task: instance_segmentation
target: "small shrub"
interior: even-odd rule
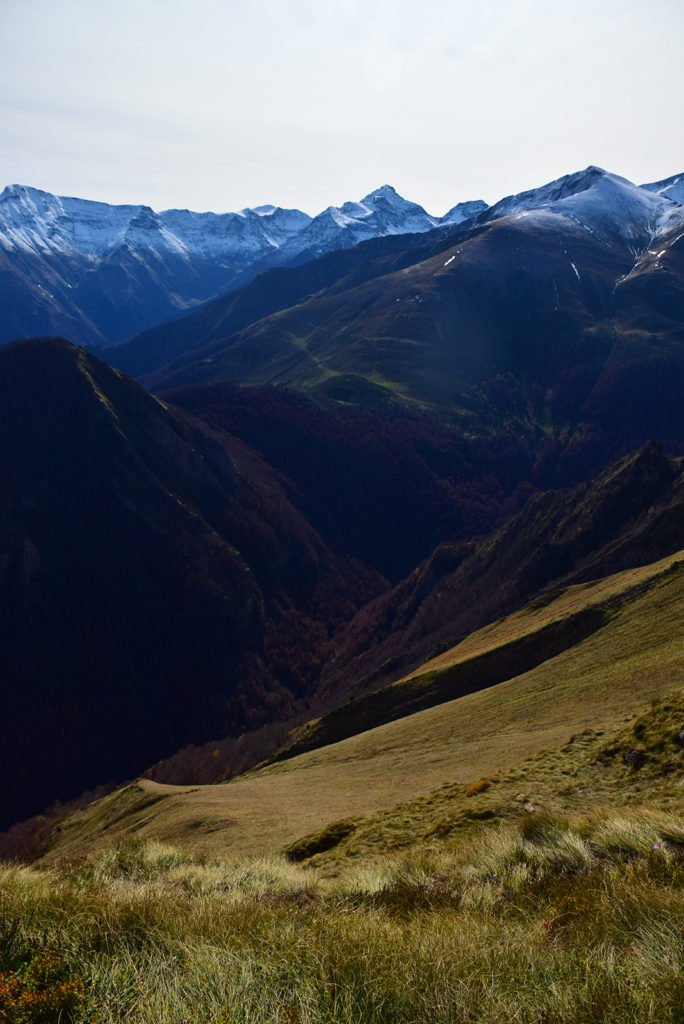
[[[19,918],[15,916],[11,921],[3,917],[0,921],[0,1020],[20,1024],[49,1024],[74,1020],[73,1014],[83,1001],[85,989],[81,977],[73,977],[64,961],[49,947],[35,949],[33,943],[24,936]]]
[[[61,964],[52,951],[46,950],[34,955],[26,965],[22,974],[0,972],[0,1019],[19,1024],[48,1024],[73,1020],[73,1013],[84,1000],[84,984],[82,979],[66,977]]]
[[[469,785],[465,791],[465,796],[470,797],[485,791],[491,787],[491,780],[487,778],[482,778],[479,780]]]

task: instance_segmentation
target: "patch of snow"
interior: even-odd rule
[[[638,269],[642,261],[642,257],[637,258],[632,267],[627,274],[621,276],[616,282],[613,288],[613,294],[617,289],[617,288],[630,278],[634,272]]]

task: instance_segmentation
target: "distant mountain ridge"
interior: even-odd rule
[[[616,455],[652,436],[672,443],[684,435],[678,392],[684,369],[681,344],[684,318],[684,206],[674,200],[680,178],[671,178],[644,188],[593,166],[528,192],[507,198],[461,225],[416,235],[373,239],[344,252],[330,253],[300,266],[283,268],[260,275],[245,288],[222,297],[183,318],[148,331],[108,350],[107,359],[154,390],[206,383],[271,384],[303,391],[318,399],[361,404],[403,403],[429,407],[475,433],[500,429],[504,421],[529,437],[544,423],[544,435],[585,437],[587,428],[611,431],[619,443]]]
[[[314,218],[303,212],[269,205],[223,214],[172,209],[159,213],[144,205],[112,205],[56,195],[25,186],[12,184],[0,194],[0,298],[6,311],[0,341],[33,334],[62,333],[82,344],[105,347],[244,283],[265,267],[311,258],[333,249],[341,249],[378,236],[427,231],[439,226],[458,224],[481,213],[487,207],[482,201],[459,204],[441,218],[430,216],[420,205],[405,200],[387,184],[358,201],[330,207]]]
[[[159,213],[144,205],[115,205],[56,195],[23,185],[8,185],[0,195],[0,300],[4,312],[0,342],[33,335],[58,334],[90,347],[105,349],[245,286],[268,268],[298,265],[373,239],[446,232],[510,217],[529,219],[531,227],[549,215],[560,216],[608,244],[628,244],[635,258],[658,236],[684,221],[684,174],[641,186],[592,166],[539,187],[504,198],[489,208],[482,200],[459,203],[441,217],[429,215],[422,206],[401,197],[391,185],[384,185],[357,201],[328,207],[313,218],[304,212],[267,205],[222,214],[171,209]]]

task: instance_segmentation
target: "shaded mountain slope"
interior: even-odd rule
[[[577,362],[582,332],[607,313],[615,280],[630,270],[634,261],[627,251],[600,248],[582,236],[574,238],[574,262],[581,270],[593,269],[582,289],[565,251],[570,240],[559,240],[554,226],[522,225],[515,221],[500,221],[448,238],[438,237],[429,249],[409,247],[393,266],[385,260],[366,262],[366,253],[353,251],[357,259],[365,259],[355,274],[247,326],[224,324],[235,333],[225,335],[223,321],[205,333],[198,314],[185,320],[187,355],[143,378],[153,388],[220,379],[254,384],[273,383],[326,392],[341,377],[352,374],[386,396],[434,406],[443,411],[452,406],[455,417],[484,416],[489,409],[487,390],[513,373],[548,371],[544,363]],[[165,348],[164,334],[178,338],[179,325],[172,330],[160,326],[154,336],[160,352]],[[312,278],[318,268],[306,265]],[[555,340],[549,351],[549,333]]]
[[[650,444],[591,481],[568,490],[535,494],[518,515],[482,542],[442,545],[404,581],[363,608],[335,639],[334,657],[324,670],[320,686],[321,692],[373,688],[401,675],[469,633],[550,589],[654,561],[684,546],[683,486],[680,461],[667,459],[658,445]]]
[[[0,637],[4,712],[0,733],[3,776],[15,782],[3,792],[3,823],[98,783],[132,774],[184,743],[288,714],[311,685],[329,629],[385,584],[377,574],[331,554],[317,534],[287,500],[279,477],[241,443],[187,419],[84,351],[61,341],[39,339],[0,348],[0,423],[4,484],[0,504]]]
[[[178,359],[181,367],[192,357],[205,358],[204,350],[211,351],[236,332],[273,314],[305,302],[320,292],[341,292],[369,280],[406,267],[447,244],[454,232],[449,229],[434,229],[423,234],[382,237],[360,242],[352,248],[336,250],[296,265],[266,270],[249,283],[171,322],[154,327],[108,349],[106,355],[110,363],[137,377],[156,373],[162,366],[167,374]]]
[[[557,431],[574,427],[608,360],[621,365],[638,355],[622,337],[630,322],[631,309],[623,311],[620,334],[612,322],[615,284],[633,269],[633,257],[625,248],[600,246],[572,225],[563,236],[551,217],[551,223],[530,225],[505,219],[496,221],[427,259],[336,293],[328,291],[240,330],[227,340],[213,343],[167,372],[147,375],[145,382],[156,389],[190,382],[223,379],[252,384],[275,383],[346,401],[400,400],[430,406],[468,429],[486,430],[503,421],[522,425],[547,424]]]
[[[198,385],[163,394],[170,401],[215,428],[230,432],[261,453],[267,462],[280,470],[293,485],[288,493],[294,503],[330,544],[370,565],[395,583],[409,572],[441,542],[489,533],[505,517],[516,510],[532,488],[533,460],[526,445],[509,436],[465,440],[429,414],[395,405],[362,409],[337,405],[322,407],[303,394],[280,388],[249,388],[224,385]]]
[[[592,609],[584,606],[581,585],[578,599],[559,597],[579,581],[592,581],[614,572],[624,573],[624,588],[639,587],[649,573],[641,568],[684,547],[681,460],[669,460],[657,444],[650,444],[605,471],[598,479],[560,492],[540,492],[530,498],[520,514],[486,538],[458,544],[443,544],[402,582],[362,608],[332,639],[317,687],[317,709],[322,725],[303,731],[304,740],[316,746],[471,691],[487,687],[538,665],[600,631],[614,614],[614,592],[591,582],[584,584],[587,594],[593,587],[597,596]],[[219,781],[275,753],[286,732],[282,727],[279,732],[245,737],[241,744],[219,741],[203,747],[188,748],[150,769],[147,776],[165,782]],[[449,650],[457,642],[467,664],[455,671],[441,671]],[[472,650],[471,633],[502,634],[487,650]],[[404,691],[391,681],[423,671],[426,685],[409,681]],[[533,600],[526,613],[516,613],[528,623],[524,630],[516,632],[514,610]],[[289,724],[298,731],[306,720],[301,714]]]

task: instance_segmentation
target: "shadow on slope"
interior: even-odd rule
[[[111,778],[128,777],[181,745],[291,714],[317,675],[327,632],[385,584],[377,575],[330,553],[315,531],[288,502],[278,476],[238,440],[211,431],[171,408],[81,349],[51,338],[6,345],[0,349],[0,438],[5,479],[0,504],[0,640],[4,710],[0,738],[3,777],[14,782],[1,794],[3,824]]]

